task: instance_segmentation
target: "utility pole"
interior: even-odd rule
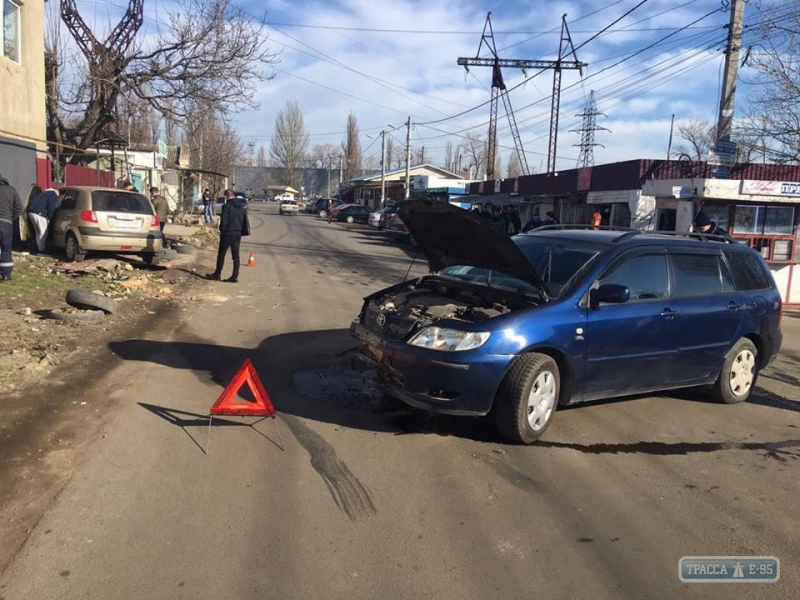
[[[331,199],[331,176],[332,160],[333,156],[329,154],[328,161],[327,186],[327,194],[326,198]]]
[[[735,95],[738,78],[738,73],[744,14],[745,0],[732,0],[731,7],[731,13],[725,59],[724,74],[717,128],[717,141],[730,141],[735,103]]]
[[[668,145],[667,154],[666,160],[669,161],[670,159],[673,136],[674,124],[675,114],[672,114],[670,130]]]
[[[555,163],[561,83],[561,70],[566,69],[577,69],[582,73],[582,68],[587,64],[578,61],[566,22],[566,14],[562,16],[561,38],[557,60],[500,59],[497,53],[489,12],[487,16],[477,54],[474,58],[458,57],[457,64],[464,66],[467,71],[470,66],[485,66],[493,68],[490,108],[489,130],[487,144],[487,162],[486,169],[487,179],[495,179],[496,175],[494,172],[497,148],[497,122],[498,100],[502,98],[517,153],[523,173],[527,176],[530,172],[513,112],[501,71],[501,67],[522,69],[524,76],[529,68],[554,70],[553,92],[551,104],[551,117],[548,162],[548,173],[555,171]],[[564,60],[565,42],[569,45],[574,60]],[[493,56],[481,59],[480,55],[484,42]]]
[[[382,143],[381,141],[381,192],[380,203],[382,209],[385,204],[385,170],[386,172],[385,164],[386,156],[385,143],[385,139],[386,131],[382,129],[381,134]]]
[[[344,155],[340,153],[339,158],[340,163],[339,166],[339,180],[338,193],[341,200],[341,190],[343,182],[343,171]]]
[[[405,186],[405,199],[408,200],[410,196],[410,174],[411,152],[410,138],[411,126],[411,118],[409,115],[407,122],[406,154]]]

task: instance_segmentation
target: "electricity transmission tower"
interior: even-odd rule
[[[592,90],[584,108],[583,112],[575,116],[582,117],[582,124],[580,128],[569,131],[581,134],[581,143],[572,145],[581,148],[577,162],[577,167],[583,167],[592,166],[594,162],[593,148],[597,146],[605,148],[602,144],[595,142],[595,132],[600,131],[609,131],[608,129],[597,125],[596,122],[598,116],[606,116],[598,111],[593,90]]]
[[[459,57],[457,63],[468,70],[469,66],[487,66],[493,68],[491,95],[487,166],[487,179],[493,179],[497,145],[497,118],[498,100],[502,97],[517,152],[524,175],[530,173],[524,153],[516,122],[502,75],[501,67],[516,68],[522,69],[525,76],[527,69],[554,69],[553,91],[551,105],[551,116],[547,170],[550,174],[555,168],[561,83],[561,70],[566,69],[577,69],[582,73],[582,69],[586,64],[578,61],[566,21],[566,14],[562,16],[562,26],[557,60],[500,59],[497,53],[489,12],[487,16],[478,51],[474,58]],[[491,57],[481,58],[480,53],[484,42],[491,53]],[[566,51],[567,56],[571,53],[574,60],[564,60]]]

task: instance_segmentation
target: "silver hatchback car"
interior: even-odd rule
[[[157,253],[162,252],[162,239],[159,220],[149,199],[139,193],[110,188],[90,187],[67,187],[62,189],[59,207],[53,218],[50,226],[53,246],[64,249],[68,261],[82,261],[87,252],[112,252],[116,254],[139,254],[146,263],[151,263]]]

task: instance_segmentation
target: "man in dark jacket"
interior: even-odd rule
[[[724,237],[728,241],[732,242],[733,240],[725,229],[718,226],[705,212],[699,211],[695,217],[693,231],[696,233],[700,233]]]
[[[151,200],[153,207],[160,224],[160,230],[163,244],[166,248],[166,239],[164,233],[164,231],[169,212],[169,204],[167,200],[164,196],[160,195],[157,187],[154,186],[150,188]]]
[[[21,215],[23,208],[22,201],[17,190],[0,174],[0,281],[10,281],[12,277],[13,263],[12,247],[13,237],[13,222]]]
[[[560,222],[556,215],[555,211],[547,211],[546,214],[547,219],[543,222],[543,226],[547,226],[558,225],[561,223]]]
[[[526,233],[535,229],[542,226],[542,223],[539,212],[535,212],[532,216],[530,220],[522,227],[522,233]]]
[[[222,208],[219,228],[220,234],[220,240],[215,271],[206,277],[212,280],[220,280],[226,254],[229,248],[233,258],[233,275],[224,281],[234,283],[238,281],[240,265],[240,244],[247,213],[247,204],[244,198],[235,196],[233,190],[227,189],[224,193],[226,201]]]
[[[27,217],[35,232],[38,251],[44,252],[46,244],[48,226],[58,207],[58,196],[56,190],[52,188],[48,188],[43,192],[39,194],[30,201],[26,209]]]

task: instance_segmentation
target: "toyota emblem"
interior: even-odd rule
[[[385,314],[381,313],[376,317],[376,323],[379,327],[383,328],[385,326],[386,322],[386,318]]]

